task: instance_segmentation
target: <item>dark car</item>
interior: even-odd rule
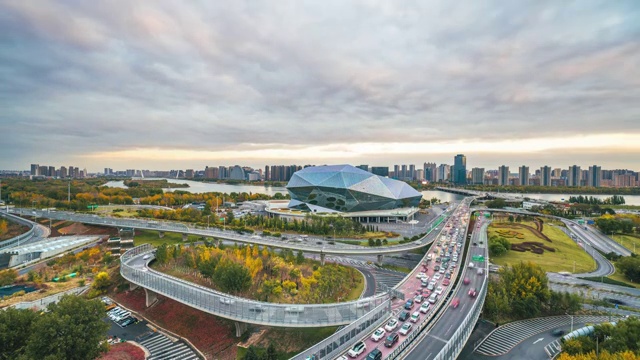
[[[391,347],[399,340],[399,336],[397,332],[394,332],[387,336],[387,337],[384,343],[385,347]]]
[[[414,303],[412,299],[408,299],[410,300],[407,300],[404,306],[404,307],[406,310],[410,310],[413,306]]]
[[[561,336],[565,334],[565,331],[561,329],[554,329],[551,333],[552,335],[557,337]]]
[[[377,348],[373,350],[368,354],[366,359],[369,360],[381,360],[382,358],[382,352],[378,349]]]
[[[410,315],[408,311],[402,311],[399,316],[398,319],[401,321],[406,321],[409,317]]]

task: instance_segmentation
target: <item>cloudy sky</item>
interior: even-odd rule
[[[636,1],[433,1],[218,1],[62,1],[0,0],[0,169],[27,169],[30,163],[81,166],[95,172],[105,167],[158,169],[203,168],[207,165],[252,165],[302,163],[342,163],[384,165],[430,161],[452,163],[454,154],[466,153],[468,165],[495,168],[500,165],[558,166],[600,164],[605,168],[640,168],[640,3]]]

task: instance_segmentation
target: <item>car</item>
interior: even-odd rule
[[[436,272],[440,270],[440,266],[438,265],[437,264],[434,268],[434,272],[435,270]]]
[[[477,275],[482,275],[484,274],[484,270],[482,268],[478,268],[477,273]]]
[[[440,273],[436,273],[433,277],[434,280],[440,280],[441,276],[441,274]]]
[[[463,283],[464,285],[468,285],[470,283],[470,279],[468,278],[464,278]]]
[[[434,281],[430,282],[427,288],[428,291],[433,291],[435,289],[436,283],[437,282]]]
[[[411,314],[410,321],[414,323],[415,323],[419,320],[420,316],[420,312],[419,311],[415,311],[415,312]]]
[[[348,352],[349,357],[354,358],[355,358],[366,351],[366,344],[362,341],[358,341]]]
[[[378,349],[376,348],[369,353],[366,358],[368,360],[381,360],[382,358],[382,352]]]
[[[443,290],[444,290],[442,286],[438,286],[435,291],[435,293],[439,295],[442,294]]]
[[[390,331],[388,332],[392,331],[397,328],[398,324],[398,320],[394,319],[390,319],[385,326],[385,330]]]
[[[150,258],[150,255],[148,254],[143,256],[143,260],[146,260]]]
[[[410,300],[407,300],[404,306],[404,309],[409,310],[412,308],[414,303],[412,299],[408,299]]]
[[[399,336],[397,332],[392,332],[394,333],[389,334],[385,340],[385,344],[384,342],[385,347],[391,347],[399,340]]]
[[[473,262],[470,262],[468,266],[470,268],[474,268],[474,266]]]
[[[106,305],[105,308],[106,311],[109,311],[115,308],[117,306],[113,303]]]
[[[137,319],[133,317],[130,317],[125,320],[120,322],[120,326],[124,328],[125,327],[134,323],[138,321]]]
[[[410,332],[412,328],[412,324],[410,323],[405,323],[401,328],[399,331],[399,334],[403,335],[407,335]]]
[[[419,311],[423,313],[427,313],[430,307],[430,304],[428,302],[424,302],[421,306],[419,310]]]
[[[399,320],[404,322],[408,319],[410,315],[408,311],[403,311],[399,314],[398,319]]]
[[[421,303],[423,301],[423,297],[422,295],[418,295],[414,297],[414,302],[417,303]]]
[[[454,309],[458,307],[460,303],[460,302],[459,298],[454,298],[452,301],[451,305]]]
[[[419,279],[425,276],[426,274],[423,272],[419,272],[416,277]]]
[[[422,281],[421,283],[421,287],[426,287],[428,286],[428,282],[426,281]]]
[[[450,284],[450,280],[448,279],[444,279],[442,283],[443,286],[448,286]]]
[[[450,279],[451,278],[451,274],[448,270],[444,275],[446,279]]]
[[[376,342],[382,339],[385,335],[386,334],[386,330],[383,328],[379,328],[372,334],[371,339]]]
[[[434,293],[429,297],[429,303],[433,304],[437,301],[438,297],[438,294]]]
[[[557,337],[561,336],[565,334],[565,331],[562,329],[554,329],[551,333],[552,335]]]
[[[428,282],[429,278],[429,277],[428,275],[424,275],[421,279],[421,281],[426,282],[424,281]]]
[[[477,292],[475,288],[470,288],[468,292],[468,295],[471,297],[475,297],[477,294]]]
[[[440,274],[444,274],[446,272],[446,268],[444,267],[442,267],[439,272]]]

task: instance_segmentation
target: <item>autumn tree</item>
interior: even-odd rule
[[[92,286],[92,288],[98,291],[99,292],[105,292],[109,285],[111,285],[111,280],[109,274],[106,272],[99,272],[94,279]]]

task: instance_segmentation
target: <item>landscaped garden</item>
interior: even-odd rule
[[[596,263],[587,253],[559,228],[559,224],[550,225],[540,218],[524,219],[511,216],[507,221],[491,223],[488,230],[490,249],[495,249],[498,244],[506,250],[492,253],[491,262],[498,265],[512,265],[524,261],[530,261],[539,265],[547,271],[559,272],[563,271],[579,273],[593,271],[596,267]]]

